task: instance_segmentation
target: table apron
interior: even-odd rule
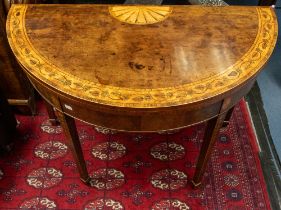
[[[150,110],[106,106],[72,97],[57,90],[49,86],[29,75],[28,76],[34,86],[42,97],[56,109],[72,117],[94,125],[122,131],[143,132],[147,132],[169,130],[178,129],[206,121],[217,116],[221,113],[227,111],[235,105],[242,97],[248,93],[254,83],[255,78],[223,95],[219,96],[215,99],[209,99],[195,105],[189,104],[175,107],[148,109]],[[227,100],[226,106],[222,109],[222,103]]]

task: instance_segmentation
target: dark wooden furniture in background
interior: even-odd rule
[[[236,7],[166,6],[120,6],[86,5],[13,5],[8,16],[7,33],[10,45],[33,85],[46,100],[55,107],[77,164],[81,179],[86,183],[92,183],[88,173],[75,126],[74,117],[92,124],[116,130],[146,132],[177,129],[205,121],[207,121],[207,127],[196,169],[192,182],[194,186],[199,186],[214,144],[228,112],[250,89],[255,81],[257,75],[272,53],[277,37],[277,23],[274,11],[269,7]]]
[[[259,6],[267,6],[276,5],[277,0],[259,0],[258,3]]]
[[[17,62],[9,46],[6,36],[6,17],[11,3],[32,3],[37,1],[16,1],[0,0],[0,79],[1,77],[0,87],[3,91],[3,93],[8,100],[9,104],[17,107],[22,113],[29,114],[35,114],[35,103],[34,90],[25,74],[23,72],[20,66]]]
[[[11,145],[13,144],[12,139],[16,132],[16,127],[17,123],[15,118],[8,103],[1,90],[0,92],[0,152],[3,151],[10,151],[10,150],[12,146]]]

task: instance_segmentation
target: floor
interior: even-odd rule
[[[15,141],[13,152],[0,159],[0,210],[35,209],[78,210],[80,209],[114,210],[145,210],[149,209],[162,210],[190,209],[195,210],[242,210],[246,209],[261,210],[274,210],[279,208],[270,208],[269,197],[265,187],[258,150],[246,104],[243,99],[235,108],[230,123],[227,128],[221,130],[206,172],[204,176],[204,187],[193,189],[190,182],[194,172],[197,158],[204,134],[205,125],[203,124],[167,133],[126,133],[110,131],[106,129],[95,128],[84,123],[77,121],[78,132],[87,166],[91,178],[91,187],[85,185],[80,181],[78,172],[61,127],[50,125],[47,113],[42,102],[37,104],[38,112],[35,117],[17,115],[19,125],[17,129],[19,134]]]

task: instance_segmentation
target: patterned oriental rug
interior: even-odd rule
[[[116,133],[103,129],[96,129],[81,122],[77,122],[80,137],[89,171],[93,179],[93,187],[88,187],[81,182],[70,152],[67,146],[60,126],[50,126],[44,105],[39,103],[39,115],[35,117],[17,116],[19,123],[19,136],[16,140],[15,148],[10,155],[0,158],[0,209],[94,209],[119,210],[123,209],[132,210],[139,209],[170,210],[205,209],[214,210],[271,209],[258,156],[258,151],[245,102],[241,101],[236,107],[229,127],[221,132],[215,147],[211,160],[204,178],[205,185],[201,189],[193,190],[190,185],[190,180],[194,172],[196,160],[200,147],[205,125],[201,124],[190,128],[180,130],[174,133],[154,133],[150,134],[124,133]]]

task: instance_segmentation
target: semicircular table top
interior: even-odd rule
[[[233,7],[229,6],[222,9],[217,7],[185,6],[123,6],[93,5],[13,5],[7,23],[7,35],[13,52],[28,74],[33,76],[50,86],[60,91],[77,98],[96,103],[120,107],[151,108],[182,105],[200,101],[222,94],[244,83],[249,79],[257,74],[272,53],[276,40],[278,28],[274,11],[269,7]]]

